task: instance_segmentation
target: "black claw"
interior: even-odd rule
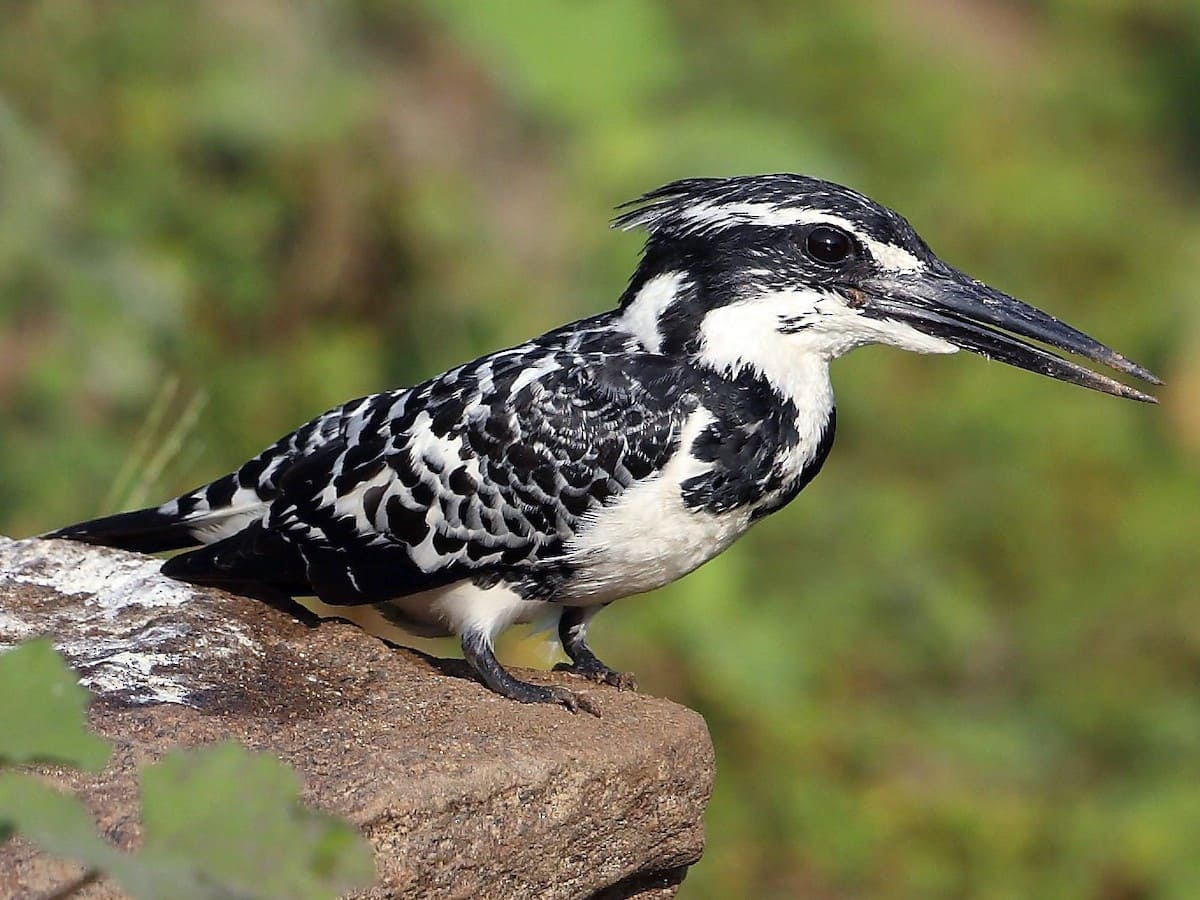
[[[628,690],[637,691],[637,684],[636,677],[631,673],[618,672],[606,666],[593,656],[592,663],[585,662],[559,663],[555,665],[554,670],[576,675],[597,683],[607,684],[615,687],[619,690]]]
[[[606,682],[612,685],[622,691],[628,690],[636,693],[638,690],[638,683],[634,673],[622,673],[612,672]]]

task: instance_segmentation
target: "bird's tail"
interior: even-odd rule
[[[42,535],[46,538],[59,538],[147,553],[177,550],[215,542],[237,532],[262,515],[268,503],[250,488],[239,488],[236,474],[225,477],[159,506],[111,515],[70,525]]]
[[[195,546],[202,542],[192,533],[192,527],[176,514],[164,512],[162,507],[153,507],[103,517],[70,525],[42,535],[43,538],[58,538],[146,553],[153,553]]]

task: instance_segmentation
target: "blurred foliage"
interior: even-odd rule
[[[136,852],[126,853],[98,834],[91,814],[78,797],[53,788],[34,773],[8,770],[15,763],[42,762],[99,771],[110,757],[111,745],[88,731],[84,712],[90,696],[47,638],[39,638],[0,653],[0,821],[0,844],[17,834],[53,855],[85,864],[79,880],[63,886],[53,896],[72,896],[99,877],[111,878],[137,900],[221,900],[232,897],[262,900],[321,900],[370,883],[374,871],[371,847],[352,827],[325,814],[303,808],[298,777],[278,759],[231,744],[172,752],[141,769],[142,841]]]
[[[85,711],[91,697],[46,637],[29,641],[15,649],[0,648],[0,719],[6,726],[0,737],[0,765],[35,763],[57,763],[94,771],[102,770],[109,757],[111,748],[107,742],[93,735],[86,730]]]
[[[455,363],[612,304],[634,264],[638,238],[604,230],[609,208],[669,179],[702,174],[797,170],[848,183],[901,210],[949,261],[1106,339],[1167,378],[1159,409],[1120,402],[962,355],[945,360],[867,349],[835,364],[840,435],[829,465],[801,498],[703,570],[650,598],[624,602],[598,621],[600,655],[707,716],[720,760],[707,855],[686,882],[688,896],[1187,898],[1200,895],[1200,512],[1200,321],[1195,292],[1200,242],[1200,5],[1166,0],[904,0],[716,5],[689,0],[287,3],[277,0],[177,4],[135,0],[9,0],[0,32],[0,530],[21,535],[109,510],[134,496],[166,497],[225,471],[313,414],[358,394],[420,380]],[[173,437],[170,457],[130,459],[139,432]],[[124,496],[111,496],[123,466],[142,475]],[[508,659],[533,661],[536,651],[514,644]]]

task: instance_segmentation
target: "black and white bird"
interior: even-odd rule
[[[616,227],[647,231],[644,254],[616,309],[566,325],[515,347],[480,357],[418,385],[363,397],[326,412],[283,438],[232,473],[159,506],[72,525],[47,535],[147,552],[195,548],[166,560],[163,573],[182,580],[243,591],[317,597],[332,605],[372,604],[414,634],[459,636],[469,666],[488,687],[507,698],[596,710],[585,694],[517,680],[496,661],[492,640],[508,626],[554,618],[571,670],[597,682],[626,686],[632,682],[603,664],[587,645],[588,622],[606,604],[671,583],[718,555],[759,520],[788,504],[817,474],[834,443],[835,413],[830,361],[864,344],[883,344],[921,353],[951,353],[961,349],[1116,396],[1154,403],[1154,398],[1021,339],[1066,350],[1157,385],[1154,374],[1077,330],[942,263],[903,217],[853,190],[807,176],[781,175],[681,180],[645,195],[616,218]]]

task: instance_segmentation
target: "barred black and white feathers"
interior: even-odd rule
[[[259,529],[244,531],[168,562],[167,573],[214,583],[260,577],[262,531],[282,538],[280,566],[304,578],[321,599],[332,604],[378,603],[470,578],[482,583],[506,582],[526,598],[563,599],[562,579],[573,563],[566,545],[588,516],[658,469],[677,444],[681,417],[696,398],[669,376],[661,362],[647,361],[630,376],[621,357],[601,352],[588,354],[526,346],[461,367],[417,388],[364,398],[343,408],[335,431],[314,451],[287,459],[271,495],[264,497]]]
[[[758,520],[787,504],[818,472],[832,445],[835,417],[828,363],[857,345],[883,343],[919,352],[951,353],[959,347],[1109,393],[1147,401],[1150,397],[1013,336],[1033,338],[1153,381],[1153,375],[1078,331],[963,274],[941,262],[901,216],[846,188],[798,175],[678,181],[644,197],[615,224],[648,230],[647,247],[618,308],[450,370],[416,387],[371,395],[327,412],[280,440],[231,474],[158,507],[73,525],[50,535],[150,552],[191,548],[163,565],[172,577],[252,592],[265,588],[293,596],[314,594],[329,604],[373,604],[416,633],[458,633],[468,661],[485,684],[513,699],[587,706],[577,694],[517,681],[495,661],[490,642],[504,627],[554,614],[574,672],[622,686],[629,682],[597,660],[585,641],[590,616],[613,600],[667,584],[717,555]]]

